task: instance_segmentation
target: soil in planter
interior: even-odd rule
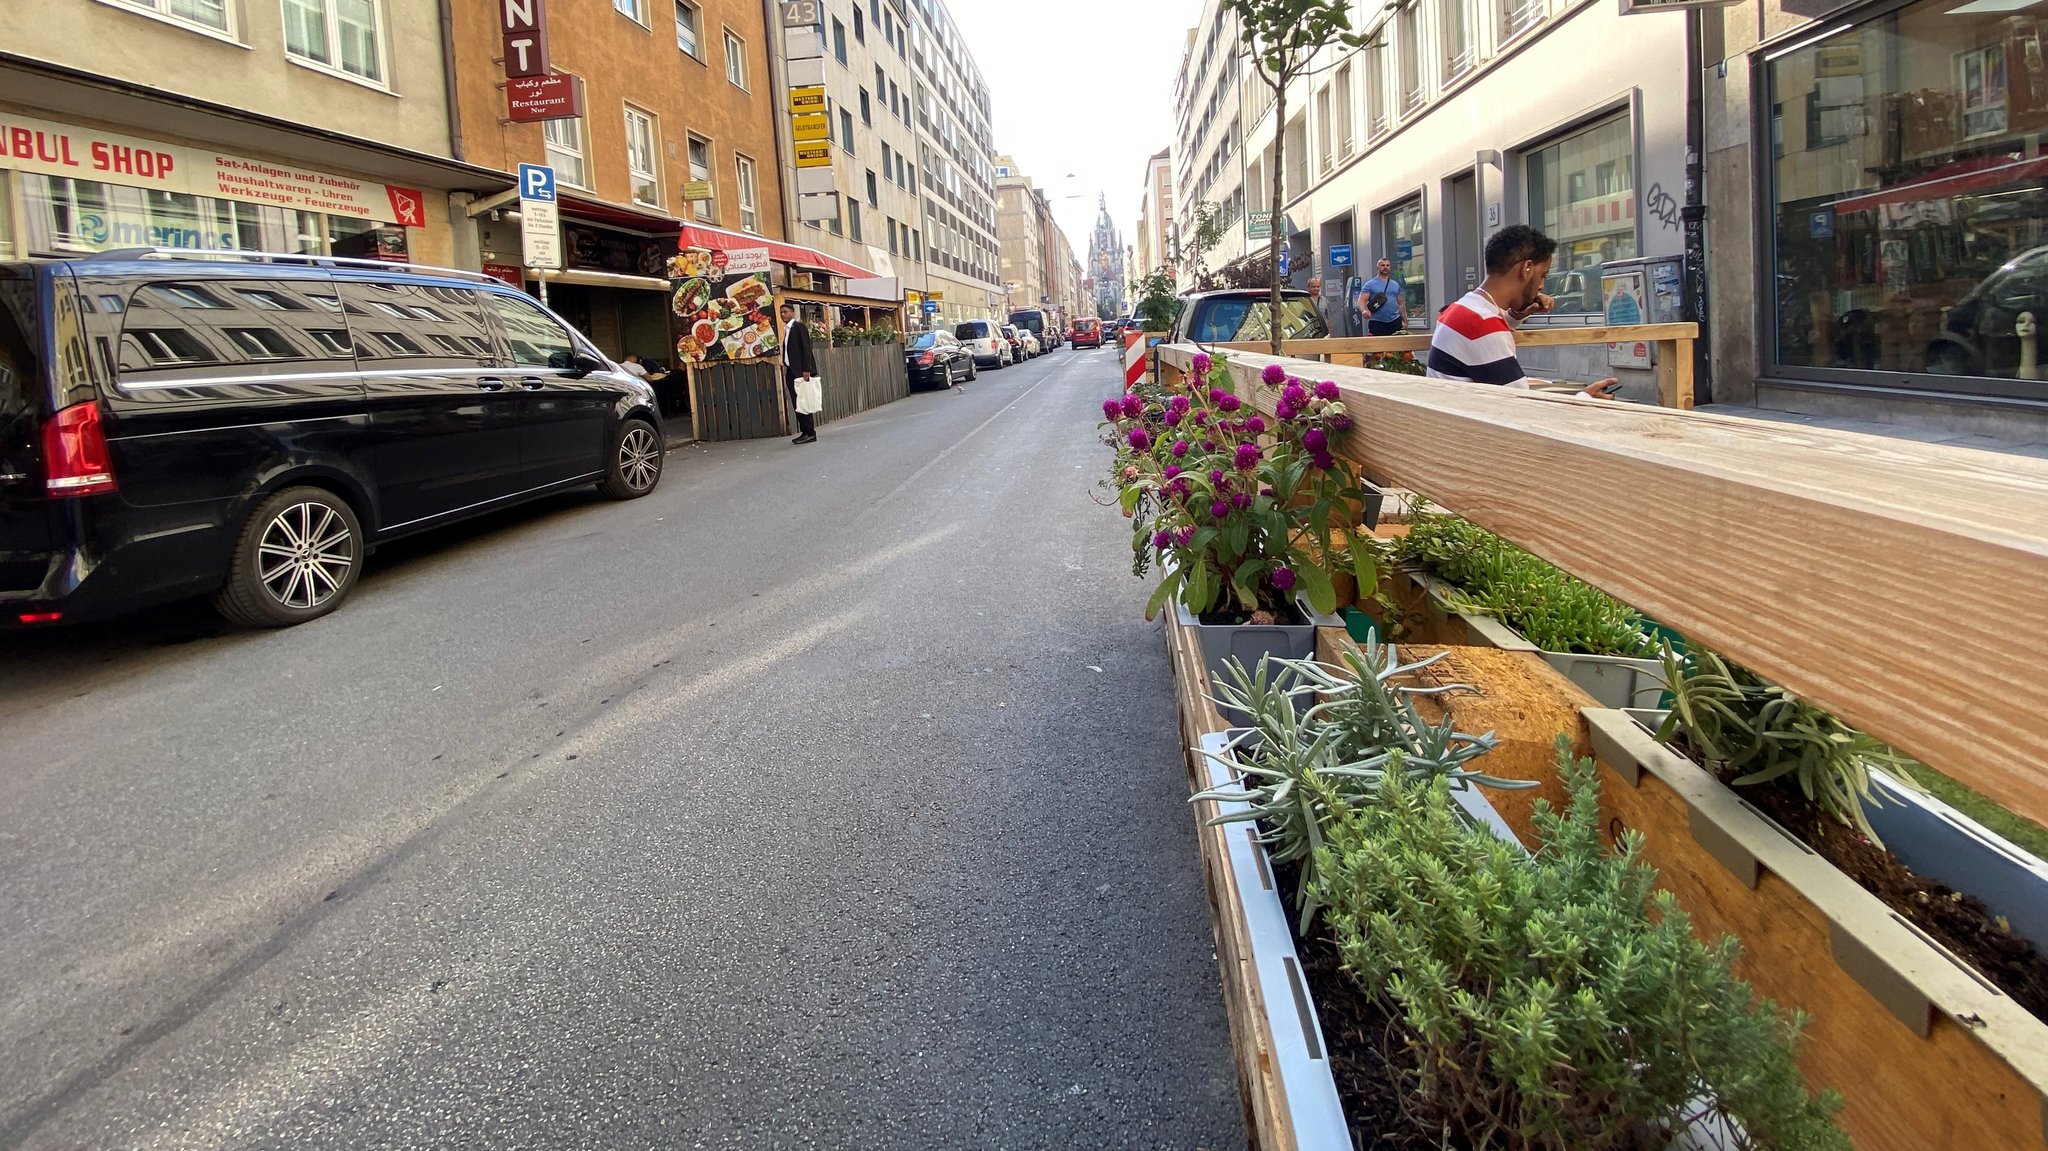
[[[2028,941],[2001,929],[1998,921],[1978,899],[1917,874],[1854,829],[1815,809],[1789,778],[1732,789],[1858,883],[1971,966],[2034,1016],[2048,1022],[2048,960]],[[1697,760],[1688,747],[1679,749]]]
[[[1251,618],[1254,613],[1245,612],[1233,602],[1229,607],[1213,609],[1197,616],[1198,621],[1204,626],[1241,626],[1253,622]],[[1260,625],[1301,626],[1310,622],[1290,603],[1264,613],[1272,618],[1257,620]]]

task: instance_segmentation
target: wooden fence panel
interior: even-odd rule
[[[816,352],[826,405],[818,420],[821,425],[907,397],[909,391],[902,344],[889,343],[877,345],[851,345],[817,348]]]
[[[698,438],[709,441],[767,437],[783,434],[789,425],[784,422],[785,388],[779,363],[771,361],[693,365],[689,369]]]

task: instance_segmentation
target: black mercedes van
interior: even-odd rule
[[[652,388],[612,364],[558,317],[509,285],[477,273],[315,256],[127,251],[80,258],[0,262],[0,628],[45,625],[107,615],[158,602],[207,594],[226,618],[252,627],[293,625],[331,612],[349,593],[371,548],[391,539],[583,484],[624,500],[652,492],[661,474],[664,447]]]

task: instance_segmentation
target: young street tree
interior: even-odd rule
[[[1272,270],[1270,304],[1272,354],[1280,355],[1282,342],[1280,252],[1284,237],[1282,198],[1286,138],[1287,94],[1290,83],[1310,70],[1318,53],[1333,46],[1359,47],[1365,38],[1351,29],[1349,0],[1225,0],[1225,8],[1238,16],[1244,48],[1257,64],[1259,77],[1274,93],[1275,132],[1268,205],[1270,219],[1268,257]]]

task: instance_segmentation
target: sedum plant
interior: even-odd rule
[[[1678,1133],[1697,1126],[1721,1131],[1720,1146],[1801,1151],[1850,1147],[1829,1116],[1840,1105],[1832,1093],[1809,1097],[1789,1050],[1804,1021],[1781,1014],[1730,973],[1738,945],[1729,937],[1705,946],[1668,892],[1653,892],[1655,872],[1640,861],[1640,837],[1625,834],[1612,855],[1600,846],[1596,777],[1591,760],[1575,759],[1561,737],[1558,761],[1571,798],[1566,812],[1539,801],[1534,819],[1540,842],[1533,855],[1459,819],[1445,781],[1386,772],[1372,803],[1336,803],[1315,872],[1345,969],[1395,1013],[1417,1106],[1447,1145],[1510,1151],[1628,1151],[1669,1147]]]
[[[1645,619],[1605,593],[1463,518],[1419,508],[1396,552],[1400,560],[1417,563],[1453,586],[1452,603],[1458,610],[1497,616],[1544,650],[1600,655],[1645,656],[1653,654]]]
[[[1303,873],[1295,894],[1300,930],[1306,932],[1317,912],[1313,872],[1332,800],[1369,798],[1389,772],[1416,778],[1444,778],[1454,786],[1533,787],[1535,782],[1498,779],[1469,769],[1466,765],[1498,744],[1492,733],[1476,736],[1458,732],[1449,717],[1434,726],[1419,716],[1413,697],[1470,687],[1424,688],[1399,684],[1443,656],[1401,666],[1392,645],[1369,644],[1356,653],[1347,653],[1342,671],[1311,662],[1264,657],[1250,670],[1233,658],[1216,685],[1215,702],[1249,715],[1252,724],[1229,741],[1230,759],[1218,759],[1240,775],[1246,791],[1207,790],[1190,800],[1246,801],[1246,809],[1216,817],[1215,824],[1258,821],[1259,839],[1277,863],[1299,863]],[[1304,707],[1320,694],[1327,700]]]
[[[1711,651],[1695,646],[1682,658],[1667,646],[1663,655],[1672,708],[1655,733],[1667,745],[1682,738],[1708,769],[1730,777],[1735,786],[1757,785],[1791,775],[1808,801],[1881,847],[1883,843],[1869,823],[1865,808],[1885,800],[1871,784],[1869,768],[1881,766],[1911,786],[1911,761],[1882,742]]]

